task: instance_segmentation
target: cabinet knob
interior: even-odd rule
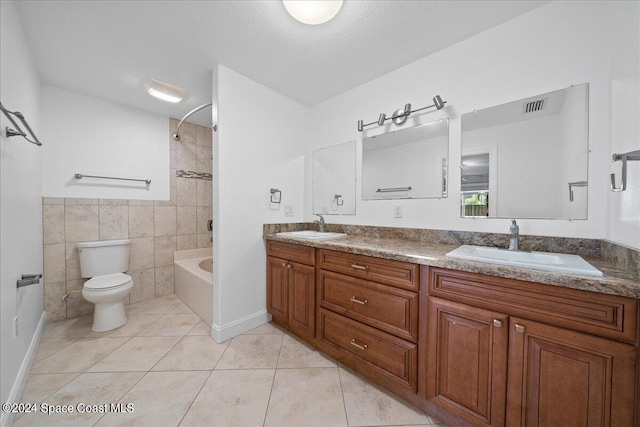
[[[360,349],[361,350],[366,350],[367,347],[369,347],[365,344],[361,345],[357,343],[355,338],[353,339],[351,339],[350,344]]]
[[[280,266],[284,267],[282,268],[287,267],[287,263],[282,263],[282,265]]]
[[[355,263],[352,263],[351,266],[352,268],[357,269],[364,270],[366,271],[370,268],[367,266],[362,266]]]
[[[502,326],[502,321],[498,320],[499,319],[494,319],[493,322],[493,326],[497,328],[501,328]]]
[[[287,264],[286,267],[287,269],[291,269],[292,267],[292,265],[291,264]]]
[[[365,305],[369,302],[368,301],[367,299],[361,300],[358,299],[354,296],[352,296],[350,300],[351,301],[358,304]]]
[[[515,332],[518,333],[524,334],[525,332],[525,328],[524,326],[519,324],[515,324]]]

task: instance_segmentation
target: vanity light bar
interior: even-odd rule
[[[392,120],[395,124],[399,125],[405,122],[408,116],[413,113],[434,107],[438,110],[442,109],[447,102],[448,101],[443,101],[440,95],[436,95],[433,99],[434,104],[414,110],[411,110],[411,104],[407,103],[403,109],[399,109],[394,112],[391,117],[386,117],[386,113],[381,113],[378,120],[364,125],[363,120],[358,120],[358,131],[362,132],[365,127],[376,124],[382,126],[388,120]]]

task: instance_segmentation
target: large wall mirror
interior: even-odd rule
[[[587,219],[588,115],[588,83],[480,110],[462,115],[461,170],[461,217],[576,219]]]
[[[325,215],[354,215],[356,210],[356,141],[352,141],[318,150],[313,153],[313,213]]]
[[[363,200],[438,198],[447,197],[448,125],[448,118],[435,121],[408,128],[397,130],[380,135],[362,138],[362,196]]]

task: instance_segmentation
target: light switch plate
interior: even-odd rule
[[[395,205],[394,208],[394,218],[402,218],[402,205]]]
[[[291,217],[294,215],[294,211],[293,206],[287,205],[285,205],[284,208],[284,215],[287,217]]]

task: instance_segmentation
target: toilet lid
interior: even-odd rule
[[[84,287],[88,289],[99,290],[104,290],[115,287],[125,284],[131,280],[131,276],[121,273],[116,273],[114,274],[104,275],[95,277],[85,282]]]

